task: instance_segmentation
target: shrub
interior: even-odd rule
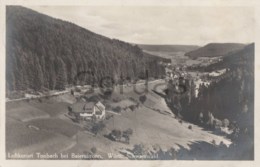
[[[190,125],[189,124],[188,129],[192,130],[192,125]]]
[[[145,153],[145,148],[143,144],[135,144],[133,150],[131,151],[135,154],[133,155],[144,155]]]
[[[124,131],[123,132],[122,138],[123,137],[124,137],[126,142],[129,143],[130,137],[133,133],[133,130],[130,128]]]
[[[146,100],[147,99],[146,95],[141,96],[139,97],[139,101],[143,104]]]
[[[105,119],[108,120],[113,117],[113,115],[107,114],[106,115]]]
[[[116,103],[120,101],[120,98],[116,97],[114,97],[112,101]]]
[[[91,150],[91,151],[94,155],[97,151],[96,147],[92,147]]]
[[[169,155],[170,155],[172,159],[176,159],[177,157],[177,151],[172,147],[167,151]]]
[[[105,124],[101,121],[102,122],[94,123],[94,124],[91,129],[91,132],[95,134],[96,136],[97,134],[97,133],[101,131],[105,128]]]
[[[113,108],[113,112],[114,111],[118,113],[120,113],[122,109],[120,106],[116,106],[118,107]]]
[[[111,110],[112,108],[110,104],[106,104],[106,108],[107,110]]]
[[[224,119],[222,122],[223,127],[228,127],[230,123],[228,119]]]
[[[75,92],[81,92],[81,89],[77,87],[75,88]],[[73,93],[74,95],[74,92]]]
[[[117,141],[118,140],[120,140],[122,136],[122,134],[121,130],[113,129],[110,134],[110,135],[113,139]]]
[[[129,97],[129,101],[130,100],[134,102],[138,101],[132,97]]]
[[[160,147],[157,143],[156,145],[151,146],[153,147],[153,151],[157,153],[158,152],[159,152],[161,148]]]
[[[68,106],[68,111],[72,112],[72,107],[70,106]]]
[[[132,135],[133,134],[133,130],[130,128],[129,128],[124,132],[128,134],[128,135]]]
[[[135,105],[132,105],[128,107],[133,111],[137,108],[136,107]]]
[[[74,92],[72,88],[70,92],[72,96],[73,94],[74,96]]]

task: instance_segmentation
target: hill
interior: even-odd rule
[[[160,62],[169,60],[161,58],[145,53],[138,47],[122,41],[108,38],[94,33],[72,23],[53,18],[23,7],[17,6],[7,6],[6,11],[6,83],[7,91],[16,91],[32,89],[37,90],[47,89],[50,90],[62,90],[68,85],[75,84],[75,78],[86,84],[92,83],[97,84],[106,76],[112,78],[117,82],[120,78],[135,79],[137,76],[143,78],[148,70],[149,76],[157,78],[163,75],[165,71]],[[76,77],[79,73],[89,71],[92,75],[85,75],[81,77]]]
[[[235,159],[254,159],[254,82],[254,44],[251,44],[244,47],[244,49],[231,53],[225,55],[222,60],[214,64],[212,64],[206,67],[201,67],[197,69],[203,72],[212,72],[217,70],[226,69],[225,73],[219,76],[213,77],[208,77],[209,85],[202,84],[199,86],[198,97],[190,97],[189,94],[180,96],[172,100],[169,106],[177,106],[177,111],[184,119],[207,128],[217,131],[225,119],[230,123],[228,127],[234,130],[229,136],[233,143],[227,151],[227,157],[229,157],[231,152],[236,153]],[[172,93],[173,87],[171,86],[168,91],[168,98],[173,98]],[[238,153],[234,150],[244,150]]]
[[[223,69],[226,68],[230,69],[232,71],[233,69],[240,68],[244,68],[248,71],[253,71],[254,65],[253,67],[254,57],[254,43],[247,45],[244,48],[244,49],[231,53],[230,53],[223,57],[223,60],[205,67],[198,67],[196,70],[207,72],[210,72]]]
[[[216,63],[211,65],[206,68],[208,71],[212,71],[216,69],[227,68],[233,69],[236,68],[242,67],[247,69],[248,70],[253,71],[254,65],[253,66],[254,58],[254,44],[250,44],[246,46],[245,45],[244,49],[228,55],[223,58],[223,61]]]
[[[186,53],[185,55],[191,58],[195,59],[199,57],[218,57],[227,55],[229,53],[237,51],[242,49],[246,46],[245,44],[235,43],[212,43],[205,45],[205,46],[193,51]]]
[[[124,94],[121,94],[121,86],[117,85],[114,92],[110,98],[103,101],[107,110],[106,115],[108,119],[102,121],[107,127],[97,135],[93,135],[88,129],[82,128],[80,123],[74,122],[67,116],[68,108],[71,104],[67,102],[66,98],[77,99],[69,94],[52,97],[48,99],[43,98],[41,102],[35,99],[30,100],[30,102],[23,101],[17,102],[9,102],[6,106],[7,111],[6,114],[7,125],[6,132],[6,150],[11,153],[28,153],[35,152],[54,153],[66,153],[85,154],[95,147],[97,151],[96,154],[102,154],[104,159],[110,159],[107,153],[114,153],[118,154],[123,150],[131,150],[135,148],[135,145],[143,145],[145,150],[150,151],[155,151],[159,154],[158,159],[173,159],[173,156],[165,157],[165,153],[172,148],[176,149],[176,154],[181,155],[178,158],[182,159],[183,153],[177,149],[190,149],[195,143],[204,142],[209,143],[215,139],[217,146],[222,142],[229,145],[230,141],[224,137],[213,134],[195,125],[185,122],[180,123],[179,120],[172,117],[170,110],[162,97],[153,91],[160,92],[164,90],[165,86],[164,80],[158,80],[153,82],[149,82],[148,91],[145,95],[146,99],[142,103],[139,95],[133,91],[133,85],[124,87]],[[122,131],[130,128],[133,130],[133,134],[128,145],[127,143],[114,141],[105,136],[113,130],[117,129]],[[93,97],[102,98],[100,92],[95,93],[84,96],[90,101]],[[136,85],[136,89],[141,92],[145,92],[146,87],[144,83]],[[201,152],[197,152],[196,156],[204,154]],[[88,121],[83,124],[91,126]],[[187,127],[192,126],[192,131]],[[139,106],[131,109],[131,106]],[[23,118],[31,118],[29,119],[21,119]],[[66,159],[74,159],[70,157]],[[155,147],[160,149],[154,149]],[[146,155],[146,152],[142,154]]]
[[[195,50],[199,48],[199,46],[191,45],[152,45],[138,44],[138,46],[142,49],[146,51],[157,52],[189,52],[193,50]]]

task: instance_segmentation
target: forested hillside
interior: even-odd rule
[[[47,16],[26,8],[17,6],[8,6],[6,9],[6,80],[7,92],[12,91],[32,89],[35,90],[47,89],[51,90],[55,89],[62,90],[67,85],[73,84],[78,73],[85,71],[91,71],[92,77],[96,83],[106,76],[112,77],[116,81],[121,77],[132,79],[139,77],[144,77],[147,69],[150,77],[161,77],[164,73],[164,69],[160,62],[169,60],[157,57],[143,53],[139,47],[117,40],[108,38],[89,31],[74,24]],[[87,75],[80,78],[82,82],[88,83],[90,79]]]
[[[199,57],[218,57],[227,55],[229,53],[236,52],[234,51],[242,50],[245,46],[244,44],[236,43],[212,43],[205,45],[206,46],[200,48],[196,50],[191,51],[185,54],[185,55],[190,57],[191,58],[195,59]]]
[[[214,78],[209,86],[200,85],[198,97],[194,97],[190,100],[188,96],[183,96],[173,102],[180,105],[178,113],[185,119],[192,122],[212,129],[216,128],[219,120],[224,121],[226,118],[231,124],[230,128],[233,126],[233,133],[229,136],[234,142],[231,148],[235,149],[236,153],[240,155],[235,158],[247,159],[246,158],[253,159],[254,125],[254,44],[250,44],[242,50],[224,57],[222,61],[207,67],[204,71],[212,71],[225,68],[228,69],[226,73],[221,76]],[[238,153],[236,150],[242,151]]]
[[[200,70],[204,71],[210,71],[219,70],[225,68],[233,69],[241,67],[245,68],[250,71],[253,71],[254,65],[253,67],[254,57],[254,44],[252,44],[245,46],[244,49],[237,51],[233,53],[228,54],[227,56],[223,57],[223,60],[217,63],[212,64],[203,69]]]
[[[188,106],[188,97],[181,98],[181,109],[180,113],[187,119],[191,121],[198,121],[200,111],[207,117],[209,112],[213,114],[216,117],[220,119],[228,118],[232,121],[238,121],[241,117],[241,113],[253,113],[254,95],[254,44],[250,44],[242,50],[238,52],[225,57],[221,62],[211,65],[206,68],[206,71],[217,70],[227,68],[227,72],[221,76],[212,79],[211,83],[207,88],[204,84],[200,86],[199,91],[198,98],[194,97]]]

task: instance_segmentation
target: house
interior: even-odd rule
[[[89,120],[95,117],[95,118],[100,119],[104,119],[106,111],[105,110],[105,106],[99,101],[95,103],[93,102],[78,102],[72,105],[71,108],[71,113],[72,113],[76,116],[80,118],[85,120]]]

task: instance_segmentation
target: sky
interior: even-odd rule
[[[132,43],[141,44],[173,44],[196,45],[204,46],[208,43],[216,42],[223,43],[227,42],[246,43],[254,42],[254,26],[255,28],[254,11],[252,7],[207,7],[203,6],[191,7],[179,7],[173,6],[169,7],[163,6],[94,6],[29,6],[27,7],[44,14],[74,23],[98,34]]]

